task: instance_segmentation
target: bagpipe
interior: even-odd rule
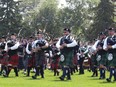
[[[1,43],[0,45],[0,49],[5,49],[5,43]]]
[[[38,40],[37,44],[36,42],[36,47],[38,46],[41,47],[46,45],[44,44],[46,44],[44,40]]]
[[[61,38],[60,45],[67,44],[69,44],[73,42],[73,41],[70,37],[69,35],[66,39],[66,37]],[[63,47],[65,48],[61,49],[61,52],[68,52],[74,50],[75,47]]]
[[[103,47],[104,43],[105,42],[101,41],[97,44],[97,47]]]
[[[68,37],[69,38],[63,37],[61,40],[60,46],[61,45],[64,43],[68,44],[74,42]]]
[[[43,48],[41,47],[46,45],[46,41],[44,40],[38,40],[37,44],[36,42],[36,47],[40,47],[42,51],[48,51],[49,49],[49,45],[47,48]]]
[[[8,55],[11,56],[17,54],[18,50],[19,49],[14,50],[8,49]],[[17,42],[13,40],[9,40],[7,43],[8,48],[9,48],[15,45],[16,43]]]
[[[107,45],[110,46],[115,45],[116,43],[116,35],[112,37],[108,37],[107,41]],[[109,54],[110,53],[112,53],[116,52],[116,49],[108,49]]]
[[[59,55],[60,55],[59,52],[58,48],[56,47],[56,43],[54,43],[51,47],[52,51],[54,56]]]
[[[108,45],[112,45],[116,44],[116,35],[113,37],[108,37],[107,41]]]
[[[7,46],[10,47],[14,46],[15,45],[15,41],[11,40],[10,39],[7,43]]]

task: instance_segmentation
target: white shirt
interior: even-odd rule
[[[76,40],[72,39],[72,43],[67,44],[67,47],[75,47],[77,44]],[[60,46],[60,42],[62,38],[63,37],[61,37],[56,44],[56,46],[59,50]],[[67,35],[66,37],[68,37]]]

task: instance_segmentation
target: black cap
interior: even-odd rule
[[[16,33],[12,33],[11,36],[13,35],[16,36]]]
[[[32,36],[29,37],[30,39],[34,37]]]
[[[105,33],[104,32],[100,32],[99,35],[105,35]]]
[[[64,28],[64,31],[72,32],[71,31],[69,28]]]
[[[115,29],[111,27],[112,28],[107,29],[110,31],[115,31]]]
[[[5,39],[6,37],[3,35],[1,38]]]
[[[38,31],[37,34],[44,34],[40,31]]]

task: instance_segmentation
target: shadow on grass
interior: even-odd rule
[[[27,78],[31,78],[31,76],[19,76],[22,77]]]
[[[110,82],[104,81],[102,82],[98,82],[101,84],[111,84],[116,82]]]
[[[30,80],[34,81],[35,80],[40,80],[40,78],[34,79],[33,80],[31,77],[26,79],[26,80]]]
[[[71,82],[71,80],[62,80],[64,81],[60,80],[56,79],[57,80],[51,80],[49,81],[58,82]]]
[[[3,76],[1,77],[0,78],[7,79],[14,78],[18,78],[14,76],[4,77]]]
[[[92,77],[88,79],[91,80],[99,80],[101,79],[94,77],[96,78]]]

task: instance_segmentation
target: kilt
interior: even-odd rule
[[[113,59],[112,60],[108,60],[108,56],[110,53],[107,54],[107,56],[108,66],[115,66],[116,68],[116,52],[113,52],[112,55],[113,55]]]
[[[0,63],[3,65],[7,65],[8,63],[8,56],[6,52],[0,60]]]
[[[98,63],[96,59],[96,55],[92,55],[91,58],[91,64],[92,66],[96,65],[97,67]]]
[[[29,59],[28,57],[28,67],[35,67],[35,55],[33,53]]]
[[[46,60],[45,59],[45,53],[42,51],[35,53],[35,64],[36,68],[38,66],[43,66],[44,65]]]
[[[59,65],[59,57],[54,59],[53,59],[51,64],[51,68],[54,69],[58,69]]]
[[[102,64],[100,65],[106,65],[107,61],[107,53],[105,53],[101,55],[100,54],[101,58],[98,62],[98,65]]]
[[[13,66],[17,66],[19,62],[18,63],[19,59],[19,58],[17,54],[13,55],[9,57],[9,62],[7,63]]]
[[[60,54],[64,56],[64,61],[61,61],[61,55],[60,58],[60,65],[63,66],[68,66],[72,67],[73,65],[73,61],[74,51],[72,49],[71,51],[62,53]]]

